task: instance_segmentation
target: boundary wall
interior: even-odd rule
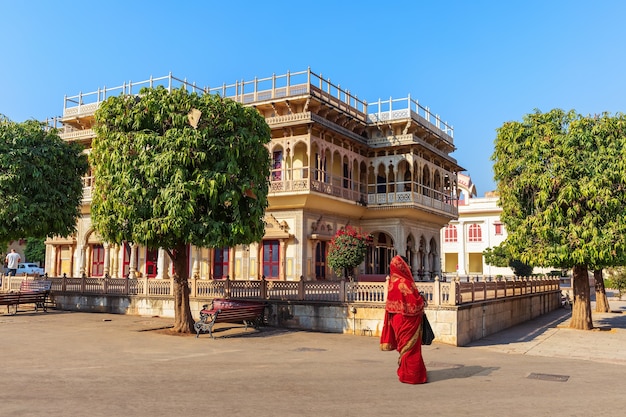
[[[469,343],[554,310],[560,308],[560,290],[470,303],[453,306],[427,306],[426,313],[435,333],[437,342],[458,346],[463,346]],[[268,325],[278,327],[311,331],[353,334],[365,336],[378,337],[382,329],[384,314],[384,305],[378,304],[314,302],[310,301],[287,301],[267,300],[266,319]],[[174,317],[174,300],[170,297],[114,295],[68,294],[52,293],[51,300],[55,307],[62,310],[151,316]],[[197,320],[202,305],[210,303],[211,299],[191,298],[190,303],[193,317]]]

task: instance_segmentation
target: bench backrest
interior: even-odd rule
[[[212,310],[223,309],[229,309],[245,307],[250,307],[263,308],[265,307],[265,303],[261,301],[233,300],[229,299],[214,299],[212,302]]]
[[[47,280],[23,280],[20,285],[20,292],[43,291],[51,291],[51,281]]]

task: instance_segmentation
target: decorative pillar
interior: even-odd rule
[[[249,280],[250,278],[249,268],[250,266],[249,246],[248,244],[244,244],[243,246],[242,244],[242,275],[243,279]]]
[[[130,243],[130,255],[129,274],[129,278],[136,278],[136,263],[137,259],[136,252],[136,247],[135,243]]]
[[[280,239],[279,242],[280,257],[281,261],[279,264],[279,280],[283,280],[283,282],[286,278],[285,274],[286,266],[286,244],[285,239]]]
[[[263,246],[263,242],[262,241],[257,244],[257,279],[262,279],[263,275],[263,265],[262,260],[263,252],[262,250]]]
[[[237,279],[234,275],[234,261],[235,249],[234,247],[230,247],[228,248],[229,254],[228,271],[228,275],[230,279]]]
[[[307,257],[307,264],[306,269],[307,267],[306,275],[309,280],[318,280],[317,271],[317,267],[316,262],[317,256],[318,244],[321,240],[312,238],[309,240],[312,249],[308,252]],[[326,264],[324,267],[326,268]]]
[[[193,251],[189,251],[195,255],[192,255],[193,259],[192,264],[193,265],[192,270],[192,276],[194,279],[198,279],[200,274],[200,268],[199,264],[200,254],[200,248],[195,246]]]
[[[427,274],[430,270],[429,256],[430,252],[430,245],[428,241],[424,241],[424,255],[423,260],[424,264],[423,265],[424,272]]]
[[[86,249],[84,245],[79,246],[79,254],[78,252],[79,257],[78,261],[79,271],[79,276],[81,276],[82,277],[85,273],[85,263]]]
[[[214,274],[213,266],[215,261],[215,250],[216,249],[213,248],[209,249],[209,253],[208,278],[211,279],[215,279]]]
[[[104,276],[109,276],[110,268],[110,246],[108,242],[104,242],[106,243],[103,243],[104,251],[104,261],[103,272]]]
[[[92,246],[88,244],[85,247],[85,256],[83,262],[83,266],[84,272],[86,276],[91,276],[92,274],[91,268],[92,264]]]
[[[157,254],[158,252],[157,259],[157,272],[156,279],[168,279],[169,275],[167,269],[167,258],[168,256],[163,248],[159,248]]]
[[[59,267],[57,258],[58,256],[58,252],[59,246],[57,245],[52,245],[52,258],[53,262],[51,262],[52,266],[52,270],[50,272],[52,276],[58,276],[59,274]]]
[[[75,251],[76,249],[75,245],[70,245],[70,266],[69,270],[71,275],[73,275],[75,272],[74,268],[75,266],[74,257],[76,252]]]
[[[119,252],[120,246],[116,243],[113,247],[112,263],[111,268],[111,276],[114,278],[118,278],[120,277],[119,270]]]

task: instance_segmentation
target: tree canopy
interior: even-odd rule
[[[133,242],[152,248],[165,248],[173,261],[175,277],[180,285],[179,290],[186,292],[188,278],[186,248],[189,244],[201,247],[228,247],[260,241],[264,234],[264,215],[268,202],[270,163],[269,151],[265,146],[271,139],[270,130],[264,119],[256,110],[217,95],[191,93],[182,88],[170,92],[162,87],[141,89],[139,96],[123,95],[106,99],[96,112],[95,138],[92,145],[91,159],[94,169],[94,189],[91,213],[94,226],[105,240],[112,243]],[[183,293],[183,299],[177,299],[175,327],[181,332],[192,331],[188,300]]]
[[[572,328],[592,328],[587,269],[623,264],[626,257],[626,177],[625,155],[626,149],[626,120],[622,114],[613,115],[581,116],[572,111],[567,112],[555,109],[547,113],[537,112],[524,116],[523,122],[506,122],[497,131],[494,153],[492,157],[502,211],[501,218],[508,231],[506,245],[515,258],[532,265],[573,268],[575,287],[575,308],[572,320]]]
[[[83,191],[82,177],[88,169],[87,157],[79,144],[65,142],[58,135],[57,130],[47,128],[43,123],[33,120],[17,123],[0,114],[0,242],[30,237],[42,238],[55,235],[68,236],[74,233],[79,215]]]

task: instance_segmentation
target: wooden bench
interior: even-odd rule
[[[11,314],[11,309],[14,309],[12,314],[16,314],[18,310],[18,306],[22,304],[35,304],[35,312],[42,308],[44,312],[47,312],[47,301],[51,288],[51,281],[43,280],[25,280],[21,282],[19,291],[0,294],[0,305],[7,305],[7,313]]]
[[[209,332],[210,337],[214,339],[212,331],[213,327],[216,323],[244,323],[246,332],[249,325],[257,328],[264,323],[264,311],[266,306],[264,302],[237,300],[213,299],[211,306],[205,304],[200,313],[200,320],[193,325],[197,333],[196,339],[201,332]]]

